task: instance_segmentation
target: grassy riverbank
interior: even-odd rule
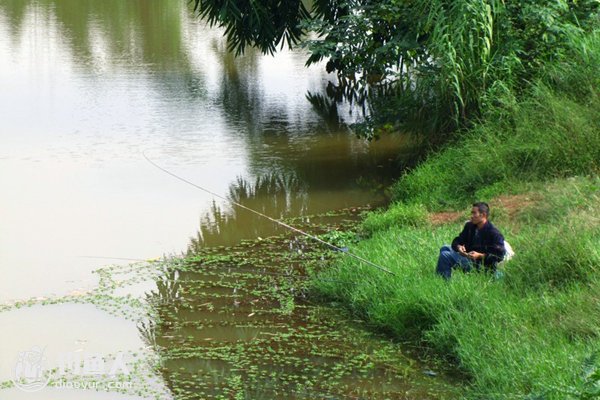
[[[598,388],[600,365],[593,357],[600,349],[600,154],[600,35],[596,33],[574,42],[568,62],[549,68],[544,78],[531,84],[525,95],[516,98],[509,93],[499,97],[482,122],[400,179],[392,189],[396,202],[386,211],[369,214],[362,225],[364,240],[354,246],[353,251],[392,270],[396,275],[391,276],[347,258],[341,258],[314,281],[315,288],[326,297],[342,303],[352,312],[376,328],[399,338],[420,342],[457,365],[471,378],[467,396],[474,398],[584,398]],[[492,208],[492,219],[515,249],[517,256],[504,267],[505,279],[495,280],[485,275],[456,273],[449,284],[435,276],[434,269],[439,247],[450,242],[462,227],[471,203],[477,200],[488,201]]]

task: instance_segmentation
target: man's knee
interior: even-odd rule
[[[446,245],[445,245],[440,248],[440,253],[453,252],[454,250],[450,247],[452,246]]]

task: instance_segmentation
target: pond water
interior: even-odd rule
[[[360,110],[346,104],[317,106],[331,78],[320,65],[305,69],[306,53],[284,50],[271,57],[250,50],[240,58],[228,52],[220,29],[208,27],[193,14],[186,1],[174,0],[0,0],[0,253],[1,350],[10,356],[0,361],[0,381],[8,382],[19,352],[34,348],[45,349],[51,366],[61,353],[123,351],[130,355],[139,352],[161,356],[181,345],[155,318],[161,310],[146,304],[164,280],[165,269],[154,270],[144,261],[187,252],[196,253],[208,247],[238,245],[242,239],[256,239],[285,233],[272,223],[180,181],[152,166],[143,155],[183,178],[279,219],[382,204],[386,201],[382,188],[403,168],[401,155],[411,152],[407,138],[391,136],[370,144],[355,137],[348,126]],[[223,343],[252,342],[263,335],[291,337],[272,320],[235,326],[245,316],[223,312],[212,312],[170,310],[173,326],[197,342],[218,337]],[[176,374],[165,373],[177,357],[162,357],[168,365],[143,384],[154,389],[119,391],[120,398],[145,398],[151,393],[178,398]],[[216,279],[209,296],[224,297],[232,287],[224,284],[228,271],[216,275],[212,272],[185,282],[199,289]],[[298,314],[277,323],[297,326],[317,312],[310,307]],[[207,370],[231,369],[231,359],[218,368],[198,360],[180,368]],[[133,261],[145,264],[143,278],[126,281]],[[4,383],[6,398],[28,398],[9,383]],[[35,398],[57,398],[57,387],[35,393]],[[149,312],[141,330],[138,307]],[[257,287],[265,283],[260,278],[244,276]],[[72,392],[58,391],[64,399],[73,397]],[[244,374],[230,373],[228,379],[239,379]],[[197,321],[180,326],[183,317]],[[201,330],[208,320],[219,322]],[[320,355],[309,362],[326,362]],[[153,339],[147,337],[151,324]]]
[[[190,237],[197,237],[201,224],[210,226],[213,204],[222,210],[223,218],[233,212],[228,205],[153,168],[142,154],[183,177],[225,196],[252,190],[257,181],[279,180],[285,192],[271,211],[274,216],[305,214],[383,201],[377,185],[390,176],[403,138],[391,138],[369,145],[351,135],[339,117],[325,116],[306,99],[307,92],[322,93],[329,78],[322,67],[304,68],[305,53],[284,51],[273,57],[250,52],[237,59],[227,52],[221,30],[208,28],[191,13],[184,1],[66,1],[0,0],[0,184],[4,191],[0,199],[0,261],[5,279],[0,283],[0,301],[40,295],[60,294],[96,283],[88,281],[90,270],[107,262],[103,257],[145,259],[185,250]],[[258,227],[245,224],[243,229],[205,239],[212,244],[252,236],[271,223]],[[273,193],[253,192],[253,205],[264,203],[263,198]]]

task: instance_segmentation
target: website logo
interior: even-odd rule
[[[29,350],[20,352],[17,357],[14,368],[12,381],[16,387],[25,392],[36,392],[45,388],[48,384],[51,378],[51,374],[49,370],[46,358],[44,354],[44,349],[34,346]]]

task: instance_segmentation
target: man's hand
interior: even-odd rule
[[[482,259],[486,256],[485,255],[484,253],[474,252],[476,251],[472,251],[468,253],[467,252],[467,257],[468,257],[474,260]]]
[[[457,248],[459,254],[465,257],[468,257],[468,255],[466,251],[466,249],[464,245],[458,245]]]

